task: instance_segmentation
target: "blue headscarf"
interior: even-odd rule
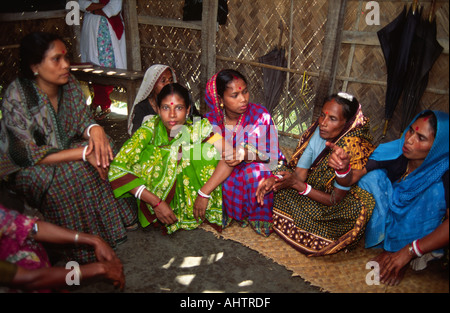
[[[366,247],[373,247],[382,243],[385,251],[398,251],[413,240],[421,238],[432,232],[441,223],[446,211],[446,207],[442,177],[449,168],[449,141],[448,137],[449,127],[449,114],[438,111],[433,111],[437,120],[437,130],[433,145],[423,163],[402,181],[391,183],[383,169],[370,172],[361,179],[358,185],[373,194],[376,204],[372,217],[367,226],[365,243]],[[369,158],[380,161],[397,159],[401,155],[406,133],[412,124],[424,111],[416,116],[403,133],[400,139],[380,145]]]

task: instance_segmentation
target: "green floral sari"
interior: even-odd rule
[[[181,131],[170,141],[167,132],[159,116],[155,116],[143,124],[123,146],[110,166],[109,179],[116,197],[131,197],[130,191],[138,186],[145,185],[148,190],[169,204],[178,220],[175,224],[165,225],[168,234],[172,233],[179,229],[191,230],[197,228],[202,221],[196,222],[193,213],[193,208],[197,195],[198,190],[205,184],[214,172],[220,156],[218,152],[211,142],[212,132],[212,127],[206,118],[192,121],[188,120]],[[222,226],[222,195],[221,186],[218,186],[211,194],[205,216],[207,222],[213,225]],[[156,223],[157,219],[151,205],[137,199],[139,210],[138,214],[141,225],[145,227],[152,223]]]

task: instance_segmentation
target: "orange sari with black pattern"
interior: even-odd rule
[[[295,189],[283,189],[275,193],[273,213],[274,223],[274,231],[297,250],[309,256],[321,256],[335,253],[345,248],[355,247],[363,234],[367,223],[371,216],[375,203],[371,194],[355,185],[347,193],[343,200],[332,206],[328,206],[315,201],[306,196],[302,196]],[[369,121],[359,109],[355,116],[333,142],[351,155],[351,167],[356,170],[364,167],[374,147],[371,143],[372,139],[369,128]],[[332,151],[326,147],[318,156],[310,167],[306,182],[317,190],[328,193],[333,196],[333,185],[336,175],[334,169],[328,166],[328,160]],[[294,171],[301,156],[318,126],[317,120],[302,136],[287,168],[281,168],[276,171]]]

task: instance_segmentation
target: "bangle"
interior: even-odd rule
[[[142,193],[145,188],[146,188],[145,185],[141,185],[138,189],[135,194],[135,197],[140,200],[141,198]]]
[[[417,256],[411,243],[410,245],[409,243],[408,248],[408,253],[411,257],[415,257]]]
[[[349,163],[349,166],[347,170],[348,171],[346,171],[342,173],[335,170],[335,173],[337,177],[342,178],[346,177],[351,170],[351,167]]]
[[[210,199],[211,197],[211,195],[208,195],[204,193],[199,189],[198,191],[198,195],[202,197],[203,198],[205,198]]]
[[[310,185],[306,183],[305,184],[305,190],[303,192],[299,192],[299,194],[304,196],[308,195],[311,191],[312,189],[311,185]]]
[[[86,153],[88,146],[88,145],[83,149],[82,158],[84,162],[88,161],[86,159]]]
[[[31,235],[34,236],[38,233],[38,226],[37,222],[35,222],[32,227],[31,231]]]
[[[414,240],[416,241],[413,241],[412,246],[415,253],[418,257],[422,257],[423,256],[423,252],[420,249],[418,245],[418,240]]]
[[[75,235],[74,240],[75,245],[79,244],[78,243],[79,237],[79,233],[78,231]]]
[[[160,201],[155,205],[151,207],[154,209],[159,206],[162,202],[163,201],[161,198]]]
[[[101,126],[98,124],[90,124],[92,125],[88,126],[86,133],[89,139],[90,135],[90,131],[92,127],[97,126]]]
[[[273,177],[275,177],[277,179],[283,179],[283,176],[279,174],[273,174],[268,178]]]

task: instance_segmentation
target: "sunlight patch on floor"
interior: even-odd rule
[[[183,260],[182,265],[181,263],[180,268],[189,268],[193,267],[200,266],[202,258],[203,257],[185,257]]]
[[[188,274],[184,275],[180,275],[175,278],[176,282],[177,282],[182,285],[187,286],[189,286],[192,281],[195,277],[197,275],[193,274]]]

